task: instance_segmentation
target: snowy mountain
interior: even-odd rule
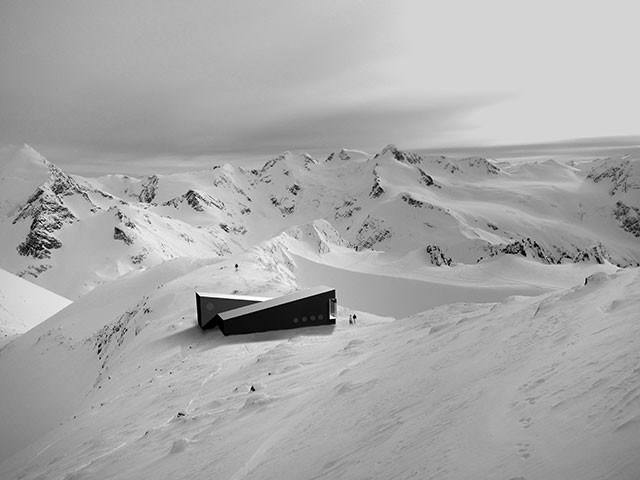
[[[23,278],[4,272],[2,308],[9,312],[12,300],[37,297],[38,315],[0,348],[0,403],[7,414],[0,416],[0,478],[356,478],[638,478],[640,370],[637,312],[640,307],[638,159],[622,156],[590,162],[507,164],[483,158],[424,157],[389,145],[376,155],[342,149],[323,160],[287,151],[254,170],[228,165],[197,172],[136,178],[119,174],[90,179],[66,173],[27,146],[7,153],[0,167],[0,267]],[[339,305],[338,325],[232,337],[197,328],[194,289],[271,297],[319,284],[335,286]],[[41,286],[75,302],[42,293]],[[356,312],[357,326],[349,326],[345,319]]]
[[[637,398],[640,393],[637,309],[640,305],[639,268],[591,275],[574,286],[536,297],[513,297],[501,302],[448,304],[398,321],[342,307],[337,326],[228,337],[215,330],[203,332],[195,325],[193,289],[205,284],[215,289],[272,294],[295,288],[295,260],[288,267],[276,245],[268,244],[248,254],[239,273],[230,261],[176,259],[96,288],[75,303],[0,350],[0,382],[13,386],[2,390],[2,406],[13,414],[0,417],[1,478],[282,478],[283,472],[296,478],[384,478],[416,476],[446,478],[635,478],[640,471]],[[319,234],[310,228],[287,233],[280,242],[298,242],[298,253],[314,248]],[[388,301],[401,295],[390,281],[384,293]],[[370,299],[376,295],[374,274],[366,279]],[[344,318],[356,311],[359,324],[350,328]]]
[[[16,185],[1,194],[2,249],[0,266],[69,298],[76,298],[98,285],[136,269],[147,268],[173,258],[220,257],[238,253],[289,228],[322,219],[330,223],[354,249],[375,249],[399,258],[419,249],[435,265],[475,264],[497,256],[518,255],[554,265],[566,262],[610,262],[622,267],[640,264],[638,217],[640,213],[638,159],[624,157],[601,160],[583,170],[554,162],[506,166],[478,157],[456,160],[443,157],[425,158],[390,145],[372,157],[362,152],[343,150],[321,162],[307,154],[285,153],[266,162],[261,169],[247,170],[229,165],[199,172],[136,179],[119,175],[90,179],[66,174],[26,145],[3,163],[2,182]]]

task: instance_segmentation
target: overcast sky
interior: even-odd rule
[[[62,164],[143,160],[186,161],[210,157],[266,157],[284,150],[329,151],[343,147],[375,152],[390,142],[409,149],[550,142],[569,138],[640,135],[640,67],[637,62],[640,33],[635,1],[521,1],[335,0],[313,1],[289,0],[128,1],[2,0],[0,4],[0,144],[29,143],[49,158]]]

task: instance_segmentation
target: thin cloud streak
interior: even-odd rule
[[[583,136],[633,134],[639,131],[637,86],[640,81],[637,70],[628,67],[640,38],[629,10],[614,0],[609,7],[542,1],[528,7],[498,0],[437,3],[423,0],[300,2],[296,0],[249,2],[143,0],[117,3],[94,0],[67,0],[63,2],[30,2],[6,0],[0,6],[0,144],[32,143],[55,162],[129,162],[145,158],[180,159],[218,157],[239,158],[270,154],[287,149],[320,151],[343,147],[374,150],[389,142],[413,149],[535,142]]]

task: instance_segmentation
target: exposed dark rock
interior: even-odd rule
[[[40,264],[36,265],[32,264],[28,265],[26,269],[21,271],[17,275],[20,277],[24,277],[28,275],[33,276],[31,277],[37,278],[41,274],[53,267],[51,264]]]
[[[431,264],[438,266],[444,265],[449,266],[452,264],[452,259],[444,254],[441,250],[439,246],[435,245],[426,245],[425,249],[428,259]]]
[[[139,201],[146,203],[152,203],[156,196],[159,181],[159,177],[156,175],[151,175],[143,185],[141,192],[139,195]]]
[[[573,259],[574,263],[595,261],[599,264],[604,264],[606,261],[611,262],[611,258],[605,247],[600,242],[598,244],[586,250],[580,250],[577,255]]]
[[[298,184],[294,184],[288,187],[288,191],[294,195],[297,195],[301,188]]]
[[[620,201],[618,201],[615,208],[613,209],[613,213],[616,219],[620,222],[623,229],[636,237],[640,237],[640,208],[627,205]]]
[[[50,258],[51,250],[62,247],[62,243],[57,238],[43,230],[31,230],[28,234],[24,242],[18,245],[17,250],[20,255],[25,256],[31,256],[40,259]]]
[[[147,256],[147,252],[148,251],[144,250],[139,254],[130,256],[130,258],[131,262],[135,265],[140,264]]]
[[[388,229],[383,227],[383,220],[370,216],[368,216],[359,229],[356,236],[356,246],[358,250],[370,248],[374,245],[392,236],[392,232]]]
[[[418,170],[420,175],[419,182],[424,185],[427,186],[435,186],[440,187],[436,185],[435,184],[433,178],[425,172],[422,168],[418,167],[416,167]]]
[[[488,257],[504,254],[509,255],[520,255],[524,257],[533,258],[551,264],[557,263],[549,252],[535,241],[530,238],[524,238],[508,244],[488,245],[485,248]],[[478,261],[482,260],[485,257],[480,257]]]
[[[363,208],[356,204],[357,200],[354,198],[345,201],[342,205],[335,207],[335,211],[334,218],[338,219],[342,219],[349,218],[356,212],[360,211]]]
[[[613,196],[620,192],[625,193],[632,190],[636,190],[640,189],[640,180],[637,173],[634,176],[634,165],[630,159],[624,157],[616,159],[608,159],[602,164],[593,168],[586,177],[595,183],[599,183],[608,180],[611,184],[609,194]],[[636,173],[638,171],[636,162]]]
[[[164,203],[163,206],[172,206],[176,208],[181,204],[185,202],[196,211],[201,212],[205,211],[205,207],[214,207],[222,210],[226,208],[222,201],[211,196],[205,193],[202,193],[191,189],[179,197],[176,197]]]
[[[373,198],[377,198],[381,196],[385,191],[382,186],[381,184],[381,180],[377,172],[377,168],[374,168],[373,172],[374,176],[374,183],[370,191],[369,196]]]
[[[377,155],[373,158],[377,158],[379,156],[383,156],[387,153],[390,152],[397,161],[413,165],[419,164],[423,162],[423,158],[419,155],[415,153],[411,152],[406,152],[399,150],[394,144],[390,144],[385,146],[379,155]]]
[[[121,240],[127,245],[132,245],[134,242],[134,238],[133,238],[118,227],[114,227],[114,231],[113,238],[116,240]]]
[[[287,197],[280,199],[274,196],[270,196],[270,200],[273,206],[277,207],[281,212],[283,216],[285,216],[293,213],[295,209],[295,202]]]
[[[50,257],[52,249],[60,248],[63,244],[54,236],[53,232],[62,228],[64,224],[70,224],[78,220],[73,214],[63,203],[59,196],[53,193],[48,185],[43,185],[32,195],[14,220],[13,225],[30,217],[32,221],[29,232],[25,240],[17,248],[20,255],[42,259]]]
[[[409,205],[415,208],[421,208],[425,205],[424,202],[415,199],[411,196],[407,194],[405,194],[401,196],[402,200]]]

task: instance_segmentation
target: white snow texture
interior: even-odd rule
[[[390,145],[375,156],[353,150],[340,150],[325,159],[286,152],[253,171],[230,165],[193,173],[135,178],[122,175],[88,178],[66,174],[27,145],[6,154],[0,166],[0,477],[4,479],[313,479],[640,479],[640,159],[623,155],[584,162],[501,163],[481,158],[421,157]],[[225,337],[216,329],[203,331],[197,327],[194,290],[272,297],[317,284],[335,286],[340,307],[337,325]]]

